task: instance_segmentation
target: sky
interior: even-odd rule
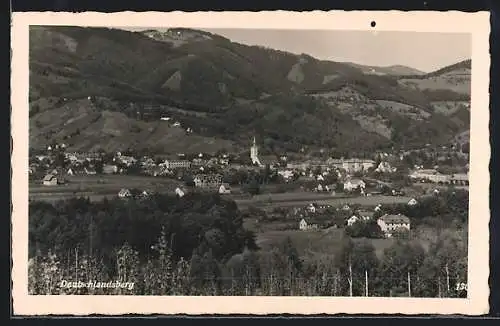
[[[343,62],[350,62],[372,66],[404,65],[426,72],[430,72],[466,59],[470,59],[472,55],[472,41],[471,34],[415,32],[388,31],[380,32],[367,31],[311,30],[275,30],[253,29],[199,29],[223,36],[234,42],[250,45],[258,45],[298,54],[304,53],[319,59]],[[132,30],[141,30],[150,28],[136,28]],[[160,30],[160,28],[151,28]]]

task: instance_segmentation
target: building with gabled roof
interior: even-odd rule
[[[410,230],[410,220],[407,216],[400,214],[395,215],[393,214],[386,214],[377,219],[377,223],[386,236],[387,237],[392,237],[393,233],[402,230]]]

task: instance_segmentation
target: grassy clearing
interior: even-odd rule
[[[274,231],[270,231],[262,232],[257,235],[257,243],[263,251],[271,250],[281,245],[286,238],[290,237],[295,247],[297,248],[299,255],[304,256],[329,254],[334,254],[338,248],[344,233],[343,229],[333,229],[331,230],[316,230],[306,231],[296,230]]]
[[[45,186],[39,183],[29,183],[29,197],[31,200],[48,201],[56,201],[62,199],[68,199],[72,197],[87,197],[93,201],[101,200],[105,197],[115,197],[122,188],[135,188],[148,191],[169,192],[173,192],[180,183],[172,179],[155,177],[141,176],[115,175],[88,175],[83,176],[66,176],[66,184],[55,186]]]
[[[175,189],[175,185],[180,184],[173,179],[155,177],[118,175],[93,175],[88,176],[66,176],[66,184],[55,186],[47,186],[37,183],[30,183],[29,188],[30,193],[54,193],[79,192],[91,192],[97,194],[103,192],[107,193],[117,191],[123,188],[153,189],[157,190],[162,188]]]
[[[296,197],[292,200],[274,200],[274,194],[266,195],[272,199],[270,200],[259,200],[254,198],[245,200],[235,200],[240,207],[246,207],[252,205],[263,208],[286,207],[300,207],[305,206],[312,202],[322,205],[340,206],[346,204],[358,204],[362,206],[375,206],[379,204],[407,203],[412,198],[405,196],[385,196],[353,197],[322,197],[321,195],[316,197],[310,196],[303,198]]]

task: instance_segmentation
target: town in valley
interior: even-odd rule
[[[37,294],[83,294],[341,296],[466,297],[469,176],[470,59],[432,72],[408,71],[343,63],[326,64],[311,57],[234,43],[215,34],[188,29],[129,31],[122,30],[62,27],[33,27],[30,34],[30,151],[28,171],[30,211],[30,292]],[[133,289],[72,289],[57,287],[57,280],[136,282]],[[259,79],[244,69],[258,69],[257,63],[286,71],[254,95],[251,84],[261,85]],[[143,47],[149,49],[151,60],[160,62],[154,68],[139,59]],[[306,74],[315,69],[330,71],[317,81]],[[237,56],[254,59],[256,67],[248,68]],[[208,82],[198,79],[196,72],[205,73]],[[163,50],[169,53],[167,59],[159,59]],[[117,55],[129,47],[132,54]],[[226,61],[216,61],[221,55],[227,55]]]

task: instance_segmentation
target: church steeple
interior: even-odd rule
[[[256,139],[254,135],[253,140],[253,146],[256,146]]]

